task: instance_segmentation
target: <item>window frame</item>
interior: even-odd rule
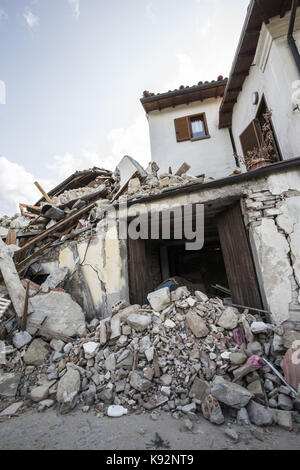
[[[186,141],[190,141],[192,142],[211,138],[208,127],[207,120],[205,112],[189,115],[185,115],[181,117],[174,118],[173,123],[174,121],[175,132],[177,143],[180,143]],[[192,128],[192,120],[199,118],[203,121],[205,131],[205,135],[200,137],[193,137]],[[181,136],[182,133],[184,137]]]
[[[195,141],[207,139],[211,137],[209,133],[206,116],[206,114],[204,111],[203,113],[199,113],[192,115],[188,115],[187,117],[189,126],[190,134],[190,141]],[[198,118],[197,117],[203,118],[203,120],[205,131],[205,136],[197,137],[192,137],[192,119]]]

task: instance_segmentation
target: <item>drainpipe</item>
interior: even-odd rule
[[[293,34],[295,22],[297,8],[298,4],[298,0],[293,0],[291,12],[290,24],[289,25],[288,35],[287,37],[288,43],[294,58],[299,72],[300,72],[300,56]]]

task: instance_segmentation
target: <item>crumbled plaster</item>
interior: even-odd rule
[[[295,196],[286,199],[285,201],[281,203],[282,216],[277,217],[276,222],[277,224],[285,233],[290,246],[290,255],[294,273],[295,280],[300,288],[300,196]],[[299,303],[300,301],[300,292],[299,294]]]
[[[294,170],[290,170],[286,172],[278,173],[270,175],[267,179],[268,186],[270,191],[274,195],[280,195],[286,191],[293,190],[300,190],[300,173],[298,169]]]
[[[256,248],[260,266],[262,281],[269,308],[273,315],[276,324],[280,324],[289,319],[289,305],[292,299],[292,295],[291,282],[289,278],[293,273],[288,254],[290,250],[289,245],[284,235],[279,233],[274,220],[271,218],[262,218],[260,226],[251,229]]]
[[[124,264],[127,264],[127,256],[124,256],[124,248],[121,241],[117,239],[117,225],[111,227],[109,231],[105,233],[105,236],[99,232],[90,240],[85,240],[77,244],[76,252],[69,247],[64,248],[60,253],[59,258],[60,267],[67,266],[72,273],[75,270],[79,272],[80,277],[85,284],[86,296],[91,298],[93,306],[89,306],[89,310],[93,310],[98,317],[103,318],[110,314],[112,305],[118,301],[128,299],[128,288],[126,276],[124,276]]]
[[[299,286],[300,286],[300,223],[294,225],[294,228],[293,233],[290,234],[291,257],[292,258],[293,266],[294,271],[296,280]],[[299,297],[299,303],[300,301],[300,295]]]

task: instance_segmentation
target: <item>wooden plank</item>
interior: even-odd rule
[[[262,305],[259,288],[247,234],[244,224],[239,203],[237,203],[218,217],[218,230],[227,276],[229,286],[232,296],[232,301],[234,304],[245,305],[262,310]]]
[[[76,341],[75,340],[75,339],[66,335],[53,331],[53,330],[33,322],[28,321],[28,326],[38,329],[41,335],[49,336],[56,339],[59,339],[67,343]]]
[[[29,290],[30,282],[27,282],[25,300],[24,309],[22,321],[21,330],[24,331],[26,330],[27,322],[28,306],[29,294]]]
[[[13,261],[9,247],[5,244],[0,237],[0,270],[8,292],[10,298],[13,304],[15,310],[19,318],[22,318],[23,314],[25,299],[25,290],[22,284]],[[29,305],[29,313],[33,312],[31,305]]]
[[[9,229],[9,230],[6,237],[6,245],[12,245],[12,244],[16,245],[16,235],[14,230],[13,229]]]
[[[35,245],[39,241],[40,241],[56,232],[70,222],[79,219],[81,215],[93,208],[96,202],[92,202],[85,207],[73,214],[67,217],[43,232],[32,239],[26,244],[20,250],[15,253],[15,258],[18,259],[22,255],[30,248]]]
[[[44,197],[46,201],[50,204],[52,204],[52,201],[48,195],[40,185],[37,181],[35,182],[34,183],[37,188],[41,193]]]
[[[129,282],[130,300],[132,304],[138,304],[142,305],[147,301],[148,287],[148,278],[147,261],[145,241],[140,239],[136,240],[132,240],[131,238],[128,238],[128,263],[129,267],[128,271],[129,277]]]
[[[36,251],[30,256],[16,265],[16,267],[17,271],[18,271],[23,267],[30,261],[36,257],[48,248],[50,248],[53,243],[52,241],[42,247]]]

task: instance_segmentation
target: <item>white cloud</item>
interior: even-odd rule
[[[113,171],[124,155],[129,155],[138,161],[143,166],[147,165],[151,160],[148,125],[145,115],[141,114],[135,119],[133,123],[128,126],[112,129],[109,133],[107,137],[111,150],[108,155],[100,155],[97,151],[86,148],[81,149],[79,156],[68,152],[63,155],[55,155],[52,160],[52,163],[46,165],[47,169],[51,170],[55,176],[60,181],[68,177],[77,170],[82,170],[96,166],[108,169]]]
[[[37,26],[38,26],[39,22],[39,17],[35,15],[28,9],[24,12],[24,14],[23,15],[25,19],[27,24],[31,29]]]
[[[213,24],[210,18],[207,18],[204,22],[199,25],[199,31],[202,36],[207,36],[212,29],[212,26]]]
[[[113,129],[108,135],[108,139],[111,144],[113,161],[117,164],[124,155],[130,155],[142,165],[146,165],[150,162],[151,158],[149,138],[149,131],[147,119],[144,114],[140,114],[131,125],[125,127]]]
[[[3,9],[0,9],[0,21],[4,19],[8,19],[6,18],[8,17],[6,13]]]
[[[7,215],[11,215],[19,211],[19,203],[24,203],[33,204],[40,198],[40,194],[34,184],[35,177],[22,166],[16,163],[10,161],[6,158],[2,156],[0,159],[0,216]],[[44,180],[39,180],[40,183],[47,192],[54,186],[53,182]]]
[[[73,13],[76,19],[78,19],[80,15],[80,1],[78,0],[68,0],[68,2],[70,5],[73,11]]]
[[[182,84],[183,86],[196,84],[201,78],[198,73],[198,63],[194,61],[192,57],[187,52],[179,51],[175,55],[177,62],[175,73],[169,75],[172,78],[168,78],[162,88],[162,91],[169,90],[178,89]]]
[[[155,18],[154,10],[153,9],[153,5],[152,1],[148,1],[150,2],[147,2],[146,7],[146,14],[148,18],[149,19],[153,21]]]
[[[94,166],[103,166],[103,159],[101,162],[101,157],[95,152],[89,151],[85,149],[81,149],[80,155],[74,155],[68,152],[62,155],[55,155],[53,158],[53,163],[49,164],[46,164],[46,168],[52,171],[58,179],[60,181],[64,180],[77,170],[87,169]]]
[[[111,149],[108,155],[104,156],[99,154],[97,151],[89,149],[82,149],[79,155],[74,155],[68,152],[63,155],[55,155],[52,160],[52,164],[46,164],[46,168],[50,170],[49,179],[38,179],[22,166],[16,163],[10,161],[4,157],[0,157],[0,217],[4,215],[11,215],[19,211],[19,203],[24,203],[33,204],[40,198],[40,194],[34,184],[37,179],[46,192],[68,177],[77,170],[87,169],[96,166],[112,170],[114,170],[117,165],[124,155],[129,155],[136,159],[144,168],[151,160],[148,125],[147,120],[144,114],[140,114],[136,118],[130,125],[118,128],[112,129],[109,133],[107,137]]]

